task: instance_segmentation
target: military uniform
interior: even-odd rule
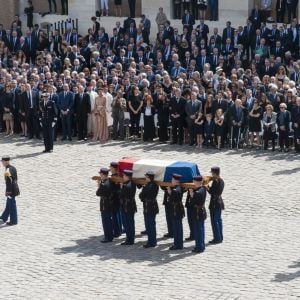
[[[145,222],[146,232],[148,236],[148,240],[146,245],[144,245],[145,248],[150,247],[154,247],[157,245],[156,232],[156,223],[155,218],[159,211],[157,200],[158,190],[159,189],[157,184],[152,180],[145,185],[142,189],[141,193],[139,195],[140,198],[143,203],[143,206]]]
[[[174,239],[174,245],[170,247],[170,250],[175,250],[182,249],[183,247],[183,229],[182,220],[185,215],[184,207],[182,202],[183,194],[182,187],[181,189],[180,185],[176,185],[176,186],[171,187],[171,191],[169,195],[169,199],[171,208],[171,212],[172,224]],[[176,174],[172,177],[178,180],[182,177],[181,176]]]
[[[224,210],[224,203],[221,195],[224,189],[224,184],[225,186],[223,179],[219,178],[212,180],[212,185],[208,189],[208,191],[211,196],[209,207],[210,212],[211,222],[213,234],[213,240],[209,242],[212,244],[221,243],[223,240],[223,227],[221,215],[222,210]],[[216,171],[218,175],[219,173],[219,169],[220,168],[216,167],[212,169],[212,173]]]
[[[119,184],[114,183],[110,178],[110,182],[112,187],[112,213],[113,227],[114,237],[119,237],[122,233],[122,220],[121,216],[120,199],[120,195],[119,197],[120,192],[120,188]],[[111,174],[112,177],[114,177],[118,176],[118,174]]]
[[[19,195],[19,189],[17,181],[18,177],[16,168],[9,164],[5,167],[5,171],[4,175],[6,188],[5,195],[7,197],[5,210],[3,212],[0,218],[3,222],[7,222],[6,224],[9,225],[16,225],[18,222],[17,212],[16,201],[15,197]],[[2,160],[7,162],[11,159],[8,157],[3,157]],[[7,223],[8,218],[11,218],[10,219],[9,223],[8,221]]]
[[[112,206],[113,208],[112,197],[113,188],[109,179],[108,178],[100,181],[100,184],[98,190],[96,191],[96,195],[100,197],[100,209],[103,228],[104,234],[104,240],[101,242],[110,242],[112,241],[114,236],[113,233]],[[108,169],[101,169],[100,172],[106,175],[108,174]]]
[[[130,245],[134,244],[135,236],[135,226],[134,215],[137,211],[136,203],[135,201],[136,187],[135,183],[131,180],[127,180],[129,181],[124,182],[120,190],[121,209],[122,213],[122,217],[125,222],[124,226],[125,224],[126,241],[121,244],[123,245]],[[132,171],[124,170],[124,174],[128,176],[132,176]]]
[[[45,148],[44,152],[50,152],[54,149],[53,148],[54,130],[53,129],[57,120],[57,108],[55,102],[51,100],[47,99],[45,102],[45,100],[41,100],[39,106],[39,118],[43,131],[43,136]],[[44,98],[49,98],[49,93],[45,93],[41,95]]]
[[[171,208],[170,202],[169,200],[170,196],[167,191],[165,187],[161,187],[162,190],[164,191],[163,204],[165,208],[165,214],[167,226],[167,230],[168,230],[167,234],[163,235],[166,237],[170,237],[173,238],[173,229],[172,225]]]
[[[193,207],[191,203],[191,199],[190,192],[188,192],[187,195],[185,205],[187,213],[187,218],[190,231],[190,234],[188,238],[185,239],[188,240],[194,240],[194,236],[193,221],[193,215],[192,217],[193,211]]]
[[[205,208],[206,192],[205,188],[201,186],[193,191],[193,196],[191,196],[190,201],[192,209],[192,215],[193,229],[195,240],[195,248],[192,252],[203,252],[205,249],[205,229],[204,222],[207,216],[206,210]],[[193,180],[202,181],[202,176],[198,176]]]

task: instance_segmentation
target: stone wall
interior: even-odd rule
[[[0,0],[0,8],[1,6],[0,15],[0,24],[1,22],[4,26],[4,28],[8,28],[10,27],[13,20],[15,14],[18,14],[18,0]]]

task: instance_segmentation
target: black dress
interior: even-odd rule
[[[144,115],[144,129],[143,140],[145,141],[150,140],[151,142],[155,136],[155,127],[154,120],[155,108],[153,107],[144,107],[143,111]]]
[[[34,7],[32,6],[28,6],[30,7],[26,7],[24,11],[27,16],[27,26],[28,28],[32,28],[33,26],[33,15]]]
[[[197,124],[195,121],[195,131],[196,135],[203,135],[204,133],[204,125],[205,117],[203,116],[197,121],[199,122],[203,121],[203,123],[201,124]]]
[[[156,104],[157,111],[158,115],[158,123],[159,129],[158,133],[159,137],[159,141],[164,142],[168,140],[168,136],[169,116],[169,105],[167,101],[158,100]]]
[[[253,110],[253,114],[260,114],[260,117],[254,117],[250,116],[249,119],[249,132],[260,132],[262,128],[261,125],[262,108],[260,107],[256,108],[258,109]]]

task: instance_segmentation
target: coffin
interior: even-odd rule
[[[201,175],[198,166],[194,163],[182,161],[163,160],[149,159],[141,159],[134,157],[126,157],[119,160],[119,175],[122,176],[124,170],[133,170],[133,178],[144,178],[146,171],[153,171],[155,174],[155,180],[161,182],[171,182],[173,172],[174,173],[182,175],[181,183],[192,182],[194,176]]]

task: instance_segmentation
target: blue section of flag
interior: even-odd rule
[[[192,182],[194,176],[200,175],[200,172],[197,165],[194,163],[186,162],[182,161],[178,161],[178,162],[172,164],[166,167],[166,169],[164,177],[164,182],[170,182],[172,178],[172,174],[174,173],[182,175],[182,177],[181,182],[184,183],[188,182]]]

